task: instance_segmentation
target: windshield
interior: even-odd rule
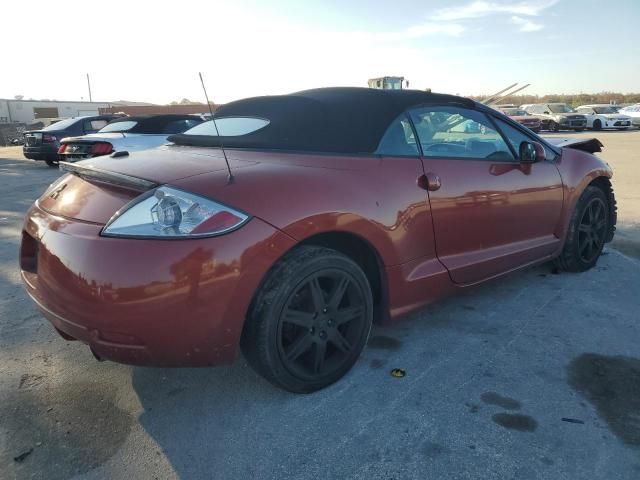
[[[202,123],[183,133],[187,135],[194,135],[217,136],[216,127],[221,136],[239,136],[249,134],[267,126],[270,122],[266,119],[251,117],[225,117],[216,119],[215,125],[211,120]]]
[[[548,105],[549,110],[553,113],[571,113],[575,112],[572,108],[564,104],[552,104]]]
[[[44,131],[53,131],[62,130],[67,128],[71,126],[75,123],[81,119],[78,118],[72,118],[68,119],[65,119],[50,125],[42,129]]]
[[[389,78],[384,80],[384,88],[387,89],[398,90],[402,89],[402,80],[400,79],[393,79]]]
[[[595,107],[593,108],[596,114],[613,114],[618,113],[618,108],[613,106],[606,106],[602,107]]]
[[[118,132],[124,132],[129,130],[139,123],[136,121],[118,121],[120,122],[115,122],[107,125],[100,130],[99,129],[99,133]]]
[[[525,110],[514,108],[506,108],[501,110],[503,113],[509,116],[525,116],[529,115]]]

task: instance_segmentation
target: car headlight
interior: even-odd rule
[[[146,193],[124,207],[113,216],[101,232],[102,236],[177,238],[189,238],[219,235],[229,232],[238,228],[249,220],[249,216],[232,208],[209,199],[167,186],[163,186]]]

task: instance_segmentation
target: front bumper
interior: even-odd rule
[[[587,124],[587,120],[571,120],[563,119],[560,123],[561,128],[574,129],[578,128],[579,129],[585,129]]]
[[[130,364],[154,366],[205,366],[232,362],[236,357],[244,320],[255,291],[271,265],[293,245],[293,240],[256,217],[240,229],[225,236],[190,240],[148,240],[109,238],[98,236],[102,226],[53,216],[40,209],[36,204],[29,211],[25,220],[20,256],[22,276],[27,291],[44,315],[65,338],[79,340],[89,345],[99,357]]]
[[[631,128],[632,126],[632,121],[630,120],[607,120],[605,123],[604,128]]]

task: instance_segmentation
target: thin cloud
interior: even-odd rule
[[[460,36],[467,28],[459,24],[449,23],[450,24],[436,23],[425,23],[423,24],[410,27],[402,33],[409,38],[416,38],[436,34],[442,34],[452,36]]]
[[[545,27],[542,24],[536,23],[530,20],[517,16],[512,16],[511,21],[513,24],[518,25],[521,32],[533,32],[541,30]]]
[[[443,21],[453,21],[471,19],[489,16],[499,14],[506,14],[528,16],[538,16],[544,10],[559,2],[556,0],[525,1],[513,3],[502,3],[477,0],[461,6],[444,8],[439,10],[432,16],[432,20]]]

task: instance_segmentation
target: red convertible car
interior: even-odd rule
[[[220,107],[213,121],[205,122],[184,133],[170,137],[171,145],[129,155],[122,153],[61,165],[69,172],[54,183],[30,209],[25,219],[20,256],[22,276],[30,297],[65,339],[85,342],[99,359],[152,366],[203,366],[233,362],[241,349],[252,366],[270,382],[292,392],[311,392],[335,382],[351,368],[365,347],[373,322],[388,323],[446,295],[527,266],[552,260],[563,270],[578,272],[592,268],[615,229],[616,211],[609,166],[592,153],[602,146],[596,139],[552,145],[501,113],[465,98],[410,90],[396,91],[332,87],[279,96],[244,99]]]

